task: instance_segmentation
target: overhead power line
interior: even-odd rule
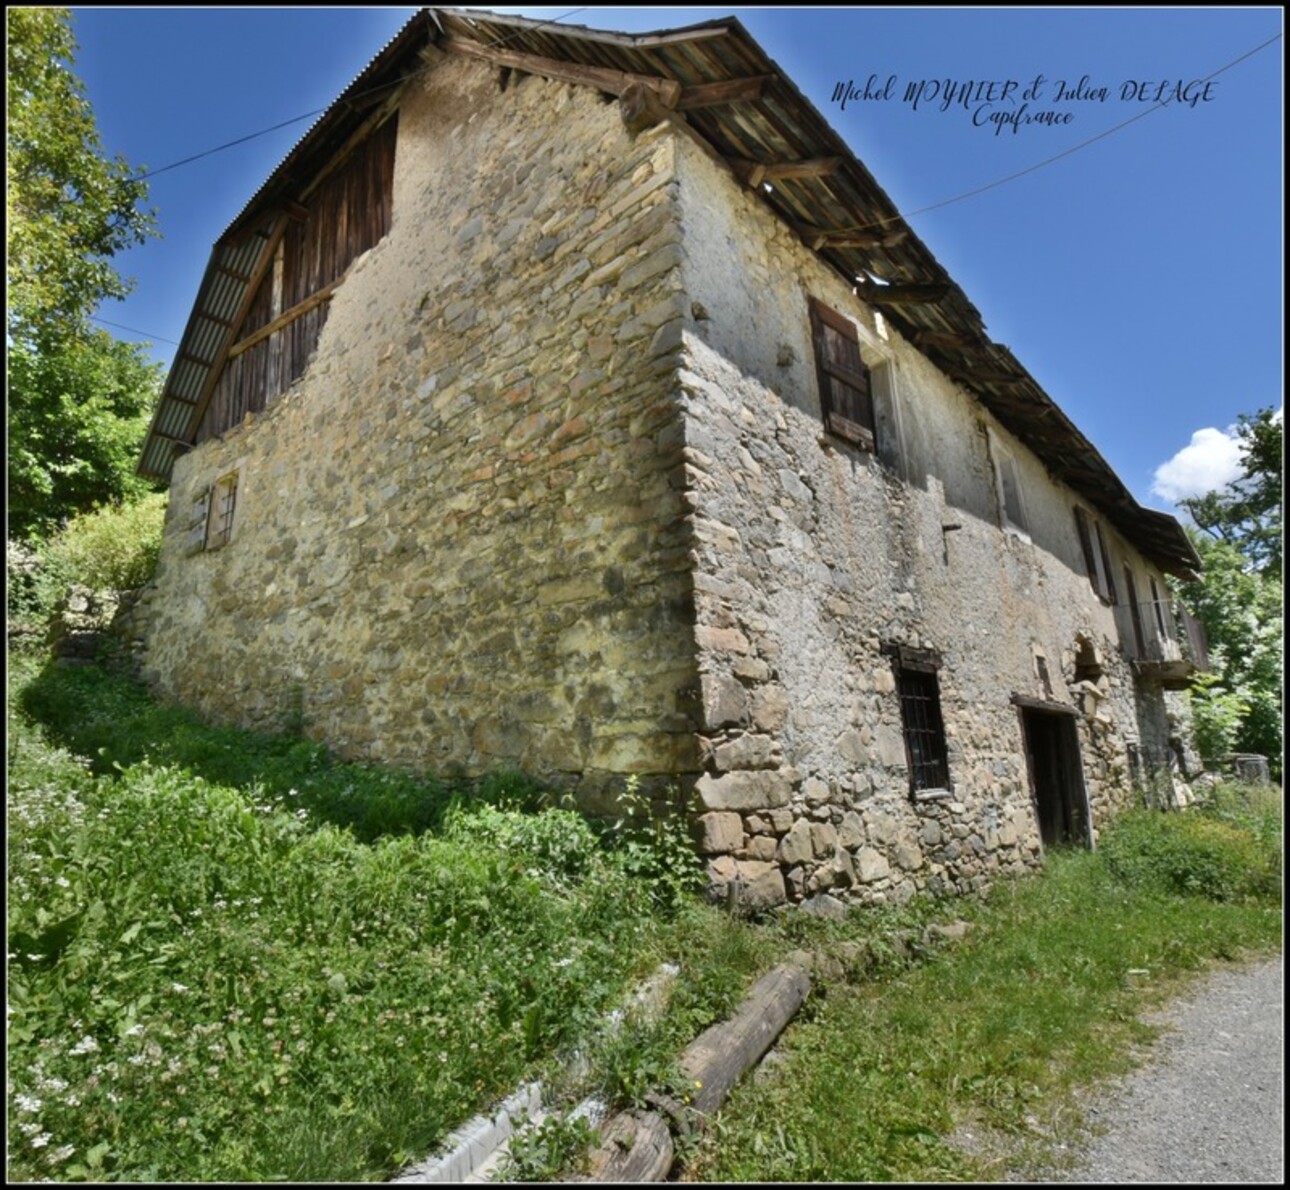
[[[240,137],[142,174],[137,175],[134,180],[139,181],[150,179],[166,172],[194,162],[289,126],[322,114],[329,109],[321,108],[293,117],[272,126]],[[555,25],[585,10],[584,8],[577,8],[552,19],[539,23],[536,27]],[[490,48],[498,49],[530,29],[525,28],[491,43]],[[439,63],[430,63],[409,75],[409,79],[426,75],[436,67]],[[358,100],[385,88],[381,87],[352,96],[350,100]]]

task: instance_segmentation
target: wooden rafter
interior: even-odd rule
[[[866,303],[879,305],[934,304],[942,300],[949,290],[948,284],[940,283],[898,283],[886,285],[857,285],[857,295]]]
[[[925,331],[921,330],[914,333],[912,340],[915,346],[921,349],[949,349],[982,353],[992,350],[994,346],[989,340],[962,333]]]
[[[827,248],[856,248],[867,249],[896,247],[907,238],[909,229],[904,226],[877,227],[864,230],[842,228],[830,229],[794,224],[794,229],[801,239],[815,252]]]
[[[675,106],[676,110],[683,111],[734,103],[755,101],[761,98],[764,88],[775,79],[775,75],[760,75],[690,86],[683,89]]]
[[[750,186],[755,188],[763,183],[784,179],[818,178],[830,176],[840,168],[843,162],[842,157],[823,157],[792,162],[761,163],[739,158],[730,158],[729,162],[734,171]]]
[[[683,89],[678,81],[655,75],[640,75],[610,68],[593,66],[491,47],[465,38],[447,37],[439,41],[439,47],[447,52],[471,56],[551,79],[589,86],[620,97],[633,83],[647,87],[656,93],[664,107],[675,108]]]
[[[288,218],[280,214],[276,219],[261,251],[254,271],[246,279],[246,289],[237,311],[225,334],[215,362],[211,365],[197,398],[194,402],[195,410],[190,420],[187,438],[195,436],[219,380],[232,338],[247,316],[259,286],[271,264],[278,244],[286,230]]]

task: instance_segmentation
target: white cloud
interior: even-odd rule
[[[1242,452],[1239,440],[1234,433],[1209,427],[1194,432],[1190,443],[1155,470],[1152,492],[1172,502],[1222,489],[1242,475]]]

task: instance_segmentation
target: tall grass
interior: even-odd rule
[[[830,995],[814,1019],[788,1031],[774,1076],[738,1088],[695,1164],[700,1176],[721,1181],[892,1181],[985,1180],[1023,1171],[1016,1165],[1028,1144],[1049,1157],[1081,1122],[1074,1089],[1128,1069],[1135,1048],[1155,1035],[1139,1013],[1175,989],[1181,979],[1210,961],[1278,949],[1281,939],[1279,884],[1266,879],[1280,855],[1279,802],[1252,810],[1250,797],[1228,789],[1205,812],[1133,815],[1108,832],[1102,853],[1054,852],[1042,876],[999,886],[986,902],[960,905],[975,924],[967,944],[892,977]],[[952,1140],[965,1123],[1009,1139],[1000,1158],[972,1152]]]
[[[379,1178],[429,1151],[456,1125],[539,1070],[569,1099],[596,1089],[623,1106],[675,1085],[677,1051],[736,1004],[750,979],[800,945],[837,952],[871,981],[819,989],[781,1042],[782,1061],[738,1091],[695,1157],[694,1174],[724,1180],[951,1180],[995,1177],[1004,1170],[949,1140],[965,1120],[1020,1138],[1068,1120],[1071,1089],[1124,1068],[1133,1045],[1151,1035],[1138,1012],[1204,962],[1280,945],[1280,800],[1222,789],[1200,814],[1129,816],[1098,853],[1055,853],[1044,877],[999,886],[987,902],[915,903],[830,923],[795,913],[762,924],[734,920],[687,899],[695,864],[677,831],[644,821],[605,831],[558,807],[532,781],[502,773],[481,789],[330,761],[323,749],[300,740],[209,728],[188,713],[154,704],[136,684],[91,667],[60,671],[17,656],[11,669],[8,803],[9,1177],[16,1180],[359,1180]],[[604,1029],[605,1012],[663,958],[680,968],[666,1012],[654,1022],[629,1014],[617,1033]],[[947,913],[974,919],[968,943],[908,968],[902,939]],[[591,1059],[590,1074],[552,1079],[555,1057],[579,1049]]]
[[[582,817],[554,807],[537,814],[446,794],[442,786],[355,766],[330,766],[321,752],[296,742],[210,730],[178,712],[152,707],[137,688],[108,675],[84,670],[18,675],[19,701],[43,716],[62,739],[98,749],[94,767],[51,742],[24,713],[11,711],[8,874],[10,1178],[165,1180],[358,1180],[382,1176],[429,1151],[444,1134],[585,1031],[653,960],[658,908],[652,891]],[[348,805],[386,801],[391,832]],[[491,801],[508,803],[516,783],[501,781]]]

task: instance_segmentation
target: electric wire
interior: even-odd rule
[[[251,133],[145,173],[134,176],[133,181],[142,181],[191,163],[289,126],[322,114],[331,108],[327,106],[286,120],[267,128]],[[568,11],[559,16],[516,31],[490,44],[488,48],[493,49],[501,48],[516,38],[537,28],[555,25],[585,10],[585,6]],[[427,75],[441,63],[430,63],[408,75],[406,81]],[[388,84],[348,97],[351,102],[386,89]]]

